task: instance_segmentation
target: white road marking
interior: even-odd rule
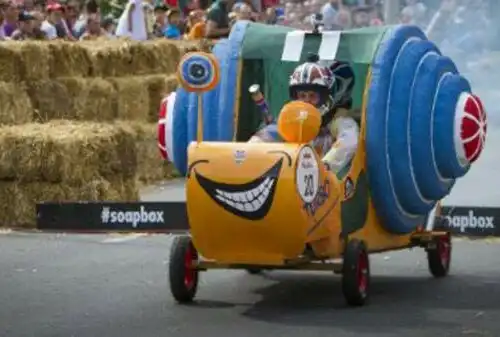
[[[107,238],[102,241],[102,243],[108,244],[109,243],[121,243],[130,241],[135,240],[142,237],[146,236],[148,234],[140,233],[136,233],[138,234],[122,235],[114,237]]]

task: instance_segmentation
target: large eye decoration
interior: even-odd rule
[[[212,54],[201,52],[192,52],[183,56],[178,66],[177,75],[180,85],[187,91],[200,93],[209,91],[215,88],[219,81],[219,75],[220,71],[218,62]]]

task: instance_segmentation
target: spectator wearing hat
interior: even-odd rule
[[[61,5],[57,3],[53,3],[48,5],[46,9],[47,11],[47,16],[46,20],[42,23],[41,28],[45,35],[49,40],[57,39],[59,37],[56,25],[61,21],[63,9]]]
[[[13,40],[18,40],[16,41],[25,40],[30,40],[35,38],[33,31],[34,22],[35,18],[27,12],[19,12],[18,20],[19,24],[17,29],[12,33],[11,38]]]
[[[167,18],[168,22],[166,27],[163,32],[163,34],[166,38],[173,39],[177,39],[175,40],[181,39],[182,33],[181,35],[181,31],[179,28],[181,21],[181,12],[177,9],[173,8],[175,9],[170,9],[167,13]]]

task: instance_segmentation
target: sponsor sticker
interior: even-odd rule
[[[243,150],[236,150],[234,154],[234,159],[236,163],[237,164],[241,164],[246,158],[246,152]]]
[[[469,210],[467,215],[462,215],[446,216],[448,223],[449,227],[453,229],[457,229],[461,233],[467,233],[470,229],[474,230],[478,229],[482,231],[494,231],[495,227],[495,218],[492,216],[476,216],[473,210]]]
[[[315,155],[314,150],[310,147],[306,146],[301,149],[298,156],[296,172],[296,184],[299,195],[305,203],[311,203],[317,196],[319,189],[319,165]]]
[[[314,216],[318,209],[325,204],[325,203],[328,199],[330,194],[330,189],[329,182],[326,178],[324,182],[322,185],[318,186],[318,190],[316,195],[314,199],[310,202],[308,203],[304,203],[304,209],[307,213],[310,216]]]
[[[135,211],[122,211],[114,210],[110,207],[106,206],[101,209],[101,220],[103,224],[113,224],[117,223],[126,224],[131,224],[133,228],[137,228],[138,223],[164,223],[164,211],[147,211],[145,206],[140,206],[139,210]]]

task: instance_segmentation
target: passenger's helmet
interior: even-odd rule
[[[320,97],[320,101],[317,107],[323,115],[329,110],[331,106],[330,91],[334,82],[334,78],[330,69],[317,63],[318,58],[317,55],[312,55],[307,62],[300,65],[295,69],[290,78],[289,87],[289,91],[291,99],[297,99],[298,93],[300,91],[310,91],[317,92]]]
[[[335,106],[350,109],[352,104],[352,94],[354,89],[355,83],[355,78],[353,68],[346,62],[338,61],[334,61],[329,67],[332,73],[334,78],[334,82],[332,86],[331,95],[333,99]]]

